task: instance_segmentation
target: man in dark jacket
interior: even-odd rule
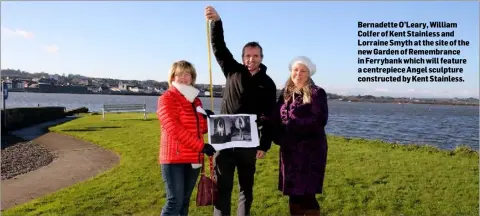
[[[215,208],[214,213],[215,216],[226,215],[230,215],[231,207],[231,192],[233,188],[233,177],[236,166],[238,173],[238,177],[240,188],[240,197],[238,203],[237,215],[241,216],[250,215],[250,210],[253,199],[253,190],[254,178],[256,167],[256,159],[263,158],[265,154],[270,148],[272,140],[271,131],[266,124],[262,126],[262,118],[269,115],[273,110],[276,102],[276,86],[272,79],[266,74],[267,67],[262,64],[263,54],[262,47],[256,42],[250,42],[245,45],[242,52],[242,64],[236,61],[224,42],[223,24],[218,14],[213,7],[209,6],[205,10],[205,15],[207,20],[211,20],[211,42],[214,55],[226,78],[226,85],[223,94],[223,100],[221,110],[222,114],[257,114],[257,124],[260,129],[260,145],[256,148],[235,148],[225,149],[217,152],[215,156],[215,174],[217,182],[218,196],[214,204]]]

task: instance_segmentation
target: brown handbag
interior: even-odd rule
[[[198,184],[198,188],[197,192],[196,203],[197,206],[206,206],[213,205],[217,196],[217,190],[216,183],[214,180],[213,176],[214,172],[213,167],[213,157],[209,157],[210,167],[209,165],[210,171],[210,177],[207,177],[205,174],[204,162],[202,165],[201,170],[200,180]]]

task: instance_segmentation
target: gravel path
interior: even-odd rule
[[[38,160],[49,156],[39,157],[38,153],[23,153],[26,152],[47,152],[47,155],[55,155],[55,159],[47,165],[13,178],[2,180],[1,195],[1,211],[29,201],[36,198],[41,197],[54,192],[58,190],[89,179],[112,168],[119,163],[120,158],[117,153],[104,149],[99,146],[67,135],[49,132],[33,140],[35,144],[18,143],[13,151],[20,152],[23,158],[33,158],[31,159],[25,159],[22,161],[35,161],[34,157]],[[11,146],[2,150],[2,166],[3,166],[5,150],[15,146]],[[36,147],[36,151],[31,149]],[[2,176],[4,167],[2,167]],[[11,155],[14,153],[6,153]]]
[[[21,142],[10,146],[2,150],[1,155],[1,174],[2,180],[12,178],[18,175],[26,173],[37,169],[43,166],[47,165],[51,163],[55,157],[55,155],[42,146],[35,143],[31,141]]]

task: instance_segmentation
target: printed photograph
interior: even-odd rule
[[[211,139],[211,144],[221,144],[233,141],[245,141],[249,142],[252,141],[252,138],[250,122],[250,116],[217,116],[210,118],[210,128],[214,129],[211,130],[209,135]]]

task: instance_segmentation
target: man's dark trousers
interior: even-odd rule
[[[256,154],[257,150],[254,148],[233,148],[231,149],[225,149],[217,152],[214,157],[215,165],[215,176],[217,181],[218,195],[214,204],[214,216],[220,216],[231,215],[231,193],[233,188],[235,167],[237,168],[238,176],[238,180],[240,188],[237,213],[238,216],[246,216],[250,215],[250,210],[253,200],[253,191],[254,177],[256,169]]]

